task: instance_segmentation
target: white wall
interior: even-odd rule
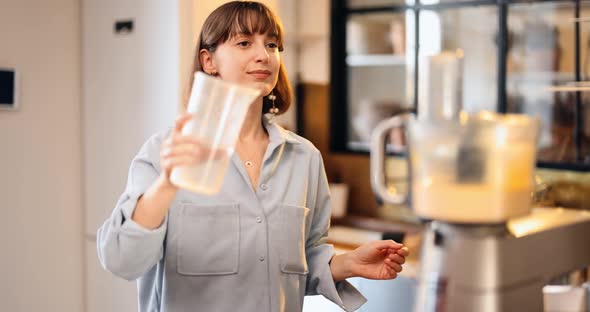
[[[82,113],[83,137],[84,197],[86,242],[86,312],[121,311],[137,311],[136,284],[116,277],[102,269],[98,261],[96,250],[95,233],[110,214],[127,181],[127,173],[131,160],[148,137],[173,125],[180,102],[180,93],[184,86],[182,82],[181,56],[185,55],[186,44],[181,43],[180,34],[191,34],[184,28],[191,23],[179,8],[184,8],[185,2],[152,0],[82,0],[82,23],[83,107]],[[115,34],[113,29],[115,21],[134,20],[134,29],[131,33]]]
[[[94,234],[112,209],[125,185],[130,162],[145,140],[156,132],[172,126],[178,109],[180,77],[179,62],[180,53],[179,44],[178,8],[176,2],[169,2],[137,0],[123,2],[116,0],[83,0],[82,18],[83,22],[83,110],[85,187],[86,221],[87,234]],[[114,21],[133,19],[135,30],[130,34],[113,34]]]
[[[78,312],[83,310],[82,225],[81,193],[80,78],[80,43],[79,0],[0,0],[0,66],[16,66],[21,73],[21,109],[15,112],[0,111],[0,247],[0,294],[1,310],[14,312],[45,311]]]

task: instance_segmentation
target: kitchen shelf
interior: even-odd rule
[[[398,66],[406,64],[406,60],[405,56],[401,55],[379,54],[374,54],[372,55],[348,55],[346,58],[346,62],[348,66],[389,66],[394,65]]]
[[[565,72],[543,71],[538,72],[507,72],[507,80],[511,82],[521,82],[530,83],[552,81],[570,81],[575,77],[575,73],[571,72]]]
[[[557,85],[549,86],[546,90],[553,92],[590,92],[590,85],[578,85],[568,84],[564,84],[562,85]]]
[[[382,218],[354,215],[348,215],[342,218],[333,218],[331,221],[332,226],[337,226],[350,227],[363,230],[384,233],[395,233],[418,234],[423,230],[423,225],[414,223],[399,221],[387,220]]]

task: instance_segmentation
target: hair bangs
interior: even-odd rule
[[[256,34],[261,34],[276,38],[281,51],[283,47],[282,26],[277,21],[277,19],[270,10],[265,7],[256,4],[259,3],[246,3],[249,4],[246,10],[237,10],[235,16],[233,16],[233,21],[229,28],[229,33],[227,33],[227,38],[224,38],[224,41],[239,35],[245,35],[250,36]]]

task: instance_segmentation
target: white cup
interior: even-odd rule
[[[195,192],[209,195],[218,193],[221,189],[230,159],[234,151],[235,145],[247,112],[250,106],[256,98],[260,96],[260,90],[255,89],[224,81],[199,71],[195,75],[188,106],[188,112],[193,114],[192,119],[185,124],[182,130],[182,134],[195,136],[201,143],[205,154],[203,161],[195,165],[175,167],[172,171],[170,179],[172,183],[179,187]]]

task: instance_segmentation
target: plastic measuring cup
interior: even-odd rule
[[[230,159],[234,151],[237,139],[249,107],[257,97],[261,94],[260,90],[228,82],[208,75],[199,71],[195,75],[188,106],[188,112],[193,114],[192,119],[185,124],[182,130],[182,134],[195,136],[201,143],[205,154],[201,163],[189,166],[178,166],[172,170],[170,180],[175,185],[194,192],[205,194],[217,194],[221,189]]]

